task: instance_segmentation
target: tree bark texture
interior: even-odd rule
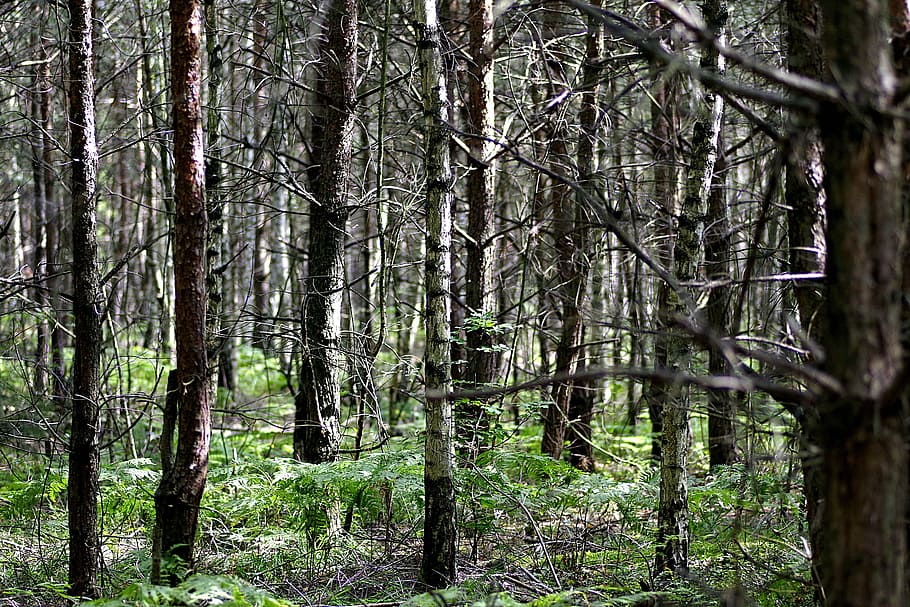
[[[155,497],[157,530],[160,535],[161,555],[179,560],[182,568],[171,571],[170,580],[173,584],[194,567],[194,549],[200,504],[206,481],[211,430],[206,337],[206,272],[207,230],[201,96],[201,38],[204,23],[199,0],[172,0],[170,6],[171,28],[171,67],[173,99],[175,230],[174,248],[176,353],[177,357],[177,442],[172,465],[164,471]]]
[[[450,388],[450,294],[451,262],[450,258],[452,219],[451,211],[453,178],[450,165],[449,138],[445,125],[449,110],[446,81],[441,52],[441,32],[435,0],[418,0],[415,7],[424,114],[426,189],[425,327],[426,331],[425,374],[426,384],[425,495],[425,520],[420,580],[428,588],[442,588],[454,582],[456,574],[455,558],[456,546],[454,467],[454,425],[451,402],[444,395]]]
[[[319,165],[310,175],[315,195],[310,211],[309,252],[305,299],[303,306],[303,339],[299,389],[295,398],[296,415],[294,437],[294,456],[303,461],[315,463],[336,460],[341,442],[339,377],[344,358],[340,351],[341,308],[344,285],[344,247],[348,214],[348,177],[350,171],[356,98],[357,42],[357,0],[332,0],[327,4],[323,36],[320,46],[320,72],[317,84],[318,109],[313,118],[312,139]]]
[[[660,472],[660,491],[658,509],[657,549],[655,571],[669,570],[675,572],[685,571],[688,566],[689,525],[687,469],[689,443],[688,400],[681,389],[673,387],[667,390],[669,398],[663,403]],[[679,368],[674,362],[679,351],[671,345],[669,352],[671,368]]]
[[[816,116],[796,115],[792,119],[798,135],[787,160],[785,195],[789,249],[789,270],[795,274],[823,274],[825,270],[825,203],[823,152]],[[821,534],[824,507],[822,486],[823,478],[819,455],[818,411],[814,408],[803,410],[797,422],[799,426],[800,453],[810,546],[812,551],[813,579],[818,584],[818,574],[823,545]],[[786,0],[787,63],[790,72],[821,80],[825,73],[821,42],[821,16],[818,0]],[[811,345],[815,344],[824,328],[824,286],[821,280],[804,280],[794,281],[793,294],[801,329]]]
[[[824,0],[820,3],[824,20],[823,46],[831,72],[835,75],[845,101],[823,105],[820,116],[827,197],[827,265],[825,329],[821,339],[826,358],[823,368],[841,383],[842,391],[826,395],[821,405],[819,420],[825,512],[822,535],[824,545],[819,565],[827,605],[832,607],[868,605],[895,606],[906,604],[906,511],[908,468],[903,390],[896,386],[903,357],[901,334],[902,225],[901,200],[902,123],[894,109],[897,84],[889,44],[890,29],[888,0]]]
[[[73,313],[75,317],[72,400],[72,425],[70,443],[68,482],[69,526],[69,589],[71,596],[98,597],[98,570],[100,559],[97,506],[100,453],[99,449],[100,423],[99,387],[101,344],[101,308],[103,304],[99,282],[96,229],[96,183],[99,163],[95,127],[92,12],[92,0],[70,0],[68,4],[70,16],[69,31],[69,113],[72,178]]]
[[[496,163],[494,159],[495,149],[492,139],[494,133],[493,0],[469,0],[468,5],[469,55],[467,79],[468,84],[467,125],[470,132],[467,181],[468,220],[466,244],[465,303],[467,308],[466,329],[466,345],[467,367],[463,378],[470,388],[481,389],[494,381],[496,370],[495,340],[496,300],[493,282],[495,214],[494,190]],[[467,454],[476,456],[490,422],[482,402],[475,399],[458,403],[459,432]]]
[[[220,354],[225,338],[222,334],[222,318],[224,306],[223,253],[225,245],[224,222],[224,198],[221,186],[222,175],[221,144],[222,119],[221,114],[221,84],[223,77],[222,46],[219,35],[218,0],[204,0],[204,12],[208,69],[208,106],[206,110],[207,160],[205,167],[206,205],[208,231],[206,243],[206,342],[209,377],[210,401],[215,402],[218,386]]]

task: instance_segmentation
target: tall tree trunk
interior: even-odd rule
[[[787,159],[785,195],[789,249],[789,270],[798,275],[823,274],[825,270],[825,193],[823,187],[823,151],[815,116],[796,115],[792,119],[798,136]],[[821,45],[821,17],[818,0],[786,0],[787,66],[790,72],[817,79],[823,79],[825,71]],[[817,583],[818,569],[823,548],[820,536],[823,507],[822,471],[818,454],[818,411],[807,407],[798,418],[801,462],[814,579]],[[801,278],[793,282],[793,293],[801,329],[813,347],[824,325],[824,292],[820,279]]]
[[[902,167],[903,171],[902,194],[901,198],[904,221],[904,246],[902,260],[902,280],[904,297],[902,299],[902,344],[905,370],[910,368],[910,312],[910,299],[906,295],[910,289],[910,247],[907,239],[910,235],[910,180],[910,139],[904,130],[902,143],[903,157]],[[895,0],[890,2],[891,18],[891,44],[895,69],[900,80],[905,80],[910,73],[910,6],[905,2]],[[910,495],[905,504],[907,526],[908,550],[905,575],[910,585]]]
[[[253,241],[252,276],[253,306],[255,317],[252,330],[252,342],[254,346],[265,350],[269,350],[272,316],[270,297],[272,255],[271,251],[272,237],[271,210],[263,204],[263,212],[256,214]],[[253,65],[261,73],[267,73],[268,43],[268,16],[269,0],[255,0],[253,12]],[[256,146],[264,146],[271,137],[272,126],[263,122],[269,116],[270,106],[269,91],[271,79],[259,78],[259,85],[253,95],[253,115],[260,121],[256,123],[254,135]],[[271,194],[272,184],[266,184],[266,191],[259,190],[256,196],[271,203]],[[271,162],[267,158],[263,160],[261,150],[251,151],[253,162]]]
[[[63,237],[61,201],[57,199],[53,189],[57,179],[52,171],[47,171],[45,193],[47,204],[47,228],[48,272],[47,287],[50,297],[50,304],[53,315],[53,325],[50,332],[51,346],[51,371],[53,375],[53,396],[59,407],[63,407],[67,392],[66,369],[64,350],[66,339],[64,328],[65,321],[63,307],[60,251]],[[50,167],[52,161],[51,150],[46,149],[45,165]],[[47,129],[51,126],[48,121]]]
[[[52,121],[51,102],[53,95],[53,85],[50,78],[50,63],[43,48],[42,57],[45,62],[41,69],[40,123],[42,130],[42,156],[41,160],[44,183],[43,191],[44,201],[44,237],[46,241],[46,248],[44,256],[45,292],[49,328],[46,336],[50,357],[48,370],[52,380],[52,395],[59,408],[63,407],[66,392],[66,366],[64,360],[64,333],[62,313],[62,299],[60,291],[60,278],[61,221],[60,201],[55,197],[55,191],[58,181],[53,166],[54,145],[50,135],[53,127]]]
[[[159,246],[148,252],[150,265],[148,278],[158,312],[157,325],[157,344],[166,358],[171,356],[174,337],[173,308],[173,279],[166,260],[171,254],[174,207],[173,200],[172,171],[164,117],[159,114],[156,87],[156,73],[154,59],[157,55],[155,47],[148,43],[155,40],[155,32],[148,28],[147,17],[140,0],[135,0],[137,11],[137,23],[141,40],[143,44],[141,68],[142,72],[143,106],[147,108],[152,132],[157,143],[159,181],[165,228],[168,233]],[[149,181],[146,187],[150,205],[154,191],[151,176],[152,146],[147,147],[147,161]],[[154,230],[156,214],[149,213],[149,235]],[[149,327],[156,327],[150,318]]]
[[[726,168],[723,157],[719,157],[716,164],[716,178],[709,195],[707,225],[705,231],[705,274],[710,286],[705,313],[709,325],[720,335],[728,335],[733,332],[729,283],[732,272],[732,238],[728,217],[723,174]],[[707,395],[709,442],[709,466],[713,468],[734,463],[740,459],[736,443],[735,420],[738,394],[727,390],[710,390]],[[733,372],[726,358],[716,347],[709,350],[709,372],[713,375],[728,375]]]
[[[92,0],[70,0],[69,49],[69,113],[72,178],[71,190],[73,219],[73,313],[75,317],[72,400],[72,423],[68,472],[69,552],[69,592],[76,597],[98,597],[98,569],[101,555],[98,528],[97,503],[100,454],[99,446],[100,426],[99,385],[101,345],[101,325],[100,310],[103,304],[99,284],[96,230],[96,183],[99,163],[95,131],[92,10]]]
[[[40,51],[40,62],[34,67],[33,87],[31,95],[32,135],[32,164],[34,205],[33,234],[34,239],[33,260],[33,280],[35,284],[33,296],[38,312],[36,354],[33,389],[37,395],[43,395],[47,387],[50,338],[50,315],[47,279],[48,275],[47,219],[48,193],[50,167],[47,162],[50,148],[48,141],[50,86],[48,60],[43,45]]]
[[[600,62],[603,51],[603,24],[598,20],[589,16],[586,37],[585,59],[582,68],[582,97],[579,118],[580,129],[577,150],[577,181],[588,194],[593,194],[596,188],[595,173],[597,169],[596,150],[599,130],[598,109]],[[576,350],[575,357],[579,367],[584,367],[582,342],[584,334],[584,326],[581,316],[587,297],[587,284],[593,253],[591,249],[590,222],[584,210],[583,198],[580,194],[576,197],[571,238],[574,243],[573,257],[565,261],[570,265],[573,304],[580,329],[575,332],[575,341],[568,345]],[[582,470],[593,471],[594,464],[591,425],[594,402],[594,381],[581,382],[569,381],[572,386],[568,409],[569,425],[567,429],[572,465]],[[600,7],[602,0],[594,0],[591,6]],[[569,337],[564,331],[563,338]]]
[[[175,237],[174,241],[176,350],[177,354],[176,384],[177,422],[177,443],[172,462],[163,462],[162,478],[155,496],[157,533],[160,539],[160,553],[153,558],[166,556],[177,559],[186,570],[170,571],[169,577],[172,584],[194,568],[194,550],[200,504],[206,481],[211,428],[206,339],[206,253],[207,225],[203,147],[201,94],[201,39],[203,24],[201,5],[198,0],[172,0],[170,4],[174,150]]]
[[[688,452],[690,439],[689,418],[690,396],[687,389],[674,385],[666,389],[667,400],[663,402],[662,419],[660,477],[656,570],[686,571],[688,565]],[[668,207],[676,221],[672,266],[681,285],[692,284],[700,275],[700,259],[702,252],[702,236],[718,150],[718,143],[724,104],[719,95],[705,93],[702,102],[697,106],[687,171],[682,209],[677,215]],[[667,291],[666,306],[659,312],[663,331],[666,335],[668,367],[686,373],[692,365],[691,340],[676,325],[676,317],[692,317],[683,300],[684,293]],[[704,17],[715,36],[722,40],[726,16],[725,6],[720,2],[707,2],[702,5]],[[713,48],[709,47],[703,51],[702,68],[723,71],[723,65]]]
[[[705,274],[709,277],[728,277],[730,269],[730,242],[722,177],[717,179],[715,170],[720,152],[720,138],[724,112],[724,99],[714,91],[705,90],[702,101],[697,105],[692,141],[692,155],[687,183],[687,198],[693,197],[691,204],[687,204],[697,215],[704,212],[708,225],[696,229],[696,237],[705,232]],[[721,390],[708,392],[708,438],[709,464],[712,468],[733,463],[737,460],[735,428],[734,424],[736,403],[735,395],[732,391]],[[706,317],[713,329],[722,335],[728,335],[732,329],[730,322],[728,288],[711,288],[709,293]],[[706,0],[701,5],[703,19],[717,41],[725,44],[728,13],[726,0]],[[713,46],[702,50],[700,67],[721,74],[725,71],[724,60]],[[709,351],[709,370],[715,374],[727,374],[731,372],[724,356],[715,347]]]
[[[660,208],[659,221],[663,223],[660,243],[656,246],[656,258],[663,267],[672,268],[675,234],[673,219],[678,212],[678,178],[677,141],[679,126],[677,107],[678,87],[675,75],[657,75],[652,91],[651,116],[651,131],[654,138],[653,158],[654,164],[654,201]],[[670,364],[670,337],[667,329],[673,316],[670,310],[670,290],[667,284],[660,282],[656,288],[657,294],[655,332],[653,340],[654,367],[667,368]],[[653,435],[651,455],[653,464],[659,465],[662,457],[662,438],[664,431],[664,408],[671,396],[669,387],[659,382],[651,382],[646,385],[643,398],[647,402]],[[665,18],[656,5],[649,5],[651,27],[656,31],[666,28]]]
[[[787,159],[786,174],[785,201],[788,209],[787,220],[790,271],[795,274],[822,274],[825,268],[825,195],[822,184],[823,178],[822,151],[819,131],[813,116],[796,115],[793,120],[797,135],[792,151]],[[825,73],[821,45],[821,17],[817,0],[786,0],[787,65],[790,72],[821,80]],[[813,339],[823,322],[818,316],[822,310],[823,298],[820,280],[801,279],[794,281],[794,293],[801,326],[809,338]]]
[[[224,338],[221,333],[224,304],[223,256],[224,242],[224,201],[222,189],[221,136],[222,127],[221,110],[221,84],[223,77],[222,46],[219,35],[218,10],[218,0],[203,0],[208,68],[208,107],[206,111],[206,128],[208,161],[205,167],[206,205],[208,225],[206,248],[206,342],[209,377],[210,402],[216,402],[220,364],[220,353]]]
[[[818,425],[824,479],[823,548],[819,565],[824,590],[829,607],[869,605],[896,606],[907,604],[906,571],[906,511],[908,472],[905,390],[899,383],[903,356],[901,339],[902,217],[900,200],[902,179],[901,150],[902,123],[895,108],[897,85],[889,47],[889,8],[887,0],[824,0],[820,3],[824,20],[823,48],[840,90],[844,92],[844,103],[823,105],[820,115],[827,198],[827,240],[828,252],[824,332],[821,339],[826,357],[824,367],[842,386],[841,392],[824,395]]]
[[[299,389],[295,401],[296,413],[294,437],[294,456],[303,461],[317,463],[336,459],[341,443],[339,374],[343,361],[340,351],[341,308],[344,285],[344,251],[346,224],[348,217],[348,179],[352,155],[357,59],[357,0],[332,0],[327,4],[323,38],[320,44],[320,72],[317,84],[318,108],[313,118],[312,139],[318,164],[312,171],[310,179],[315,195],[310,214],[309,253],[305,300],[303,307],[303,339]]]
[[[495,168],[493,136],[494,120],[493,35],[493,0],[470,0],[468,4],[468,20],[469,40],[467,125],[470,132],[467,181],[468,219],[466,246],[467,257],[465,274],[466,336],[467,369],[463,379],[473,388],[480,388],[494,381],[496,362],[494,347],[496,315],[496,301],[493,287],[494,229],[494,194]],[[470,455],[475,455],[480,448],[490,421],[484,406],[479,400],[473,399],[459,404],[459,431]]]
[[[587,260],[584,254],[586,232],[577,228],[577,223],[586,221],[581,207],[566,182],[555,181],[550,188],[550,204],[552,212],[552,230],[556,255],[555,261],[557,282],[552,291],[555,295],[554,312],[561,322],[556,350],[555,374],[570,375],[576,371],[582,330],[581,305],[586,289]],[[548,57],[547,62],[549,103],[554,105],[550,114],[548,161],[554,172],[565,178],[570,178],[568,172],[573,163],[569,153],[568,139],[569,135],[560,100],[565,97],[569,89],[564,67],[558,59]],[[556,459],[561,458],[565,443],[572,388],[571,380],[554,384],[552,394],[553,403],[546,410],[540,451]],[[544,28],[549,37],[557,37],[567,16],[557,10],[549,10],[544,19]]]
[[[442,588],[454,582],[456,574],[455,558],[456,548],[453,420],[451,403],[445,395],[450,387],[450,303],[449,286],[451,271],[450,253],[452,220],[451,213],[453,180],[449,160],[449,138],[444,124],[448,118],[448,106],[446,78],[441,56],[441,36],[435,0],[418,0],[415,6],[425,122],[426,215],[425,312],[426,343],[425,360],[426,396],[425,485],[425,518],[420,579],[428,588]]]

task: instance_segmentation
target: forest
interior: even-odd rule
[[[910,603],[910,140],[910,4],[892,0],[303,0],[6,0],[0,3],[0,434],[0,607],[91,605],[98,607],[331,607],[904,606]]]

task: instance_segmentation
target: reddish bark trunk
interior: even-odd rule
[[[207,223],[203,153],[201,94],[201,34],[203,28],[201,6],[198,0],[172,0],[170,8],[171,20],[172,84],[173,89],[175,234],[174,247],[175,289],[175,316],[177,363],[177,443],[172,466],[165,470],[155,496],[157,531],[160,535],[160,553],[157,557],[177,558],[183,567],[168,572],[172,584],[193,569],[195,540],[200,504],[206,481],[210,438],[210,411],[205,328],[206,324],[206,247]]]

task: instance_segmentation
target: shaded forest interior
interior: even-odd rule
[[[905,606],[908,602],[910,516],[910,379],[907,87],[910,70],[910,7],[885,0],[700,1],[650,0],[381,0],[133,0],[13,0],[0,5],[0,607],[88,601],[101,606],[470,605],[756,605]]]

